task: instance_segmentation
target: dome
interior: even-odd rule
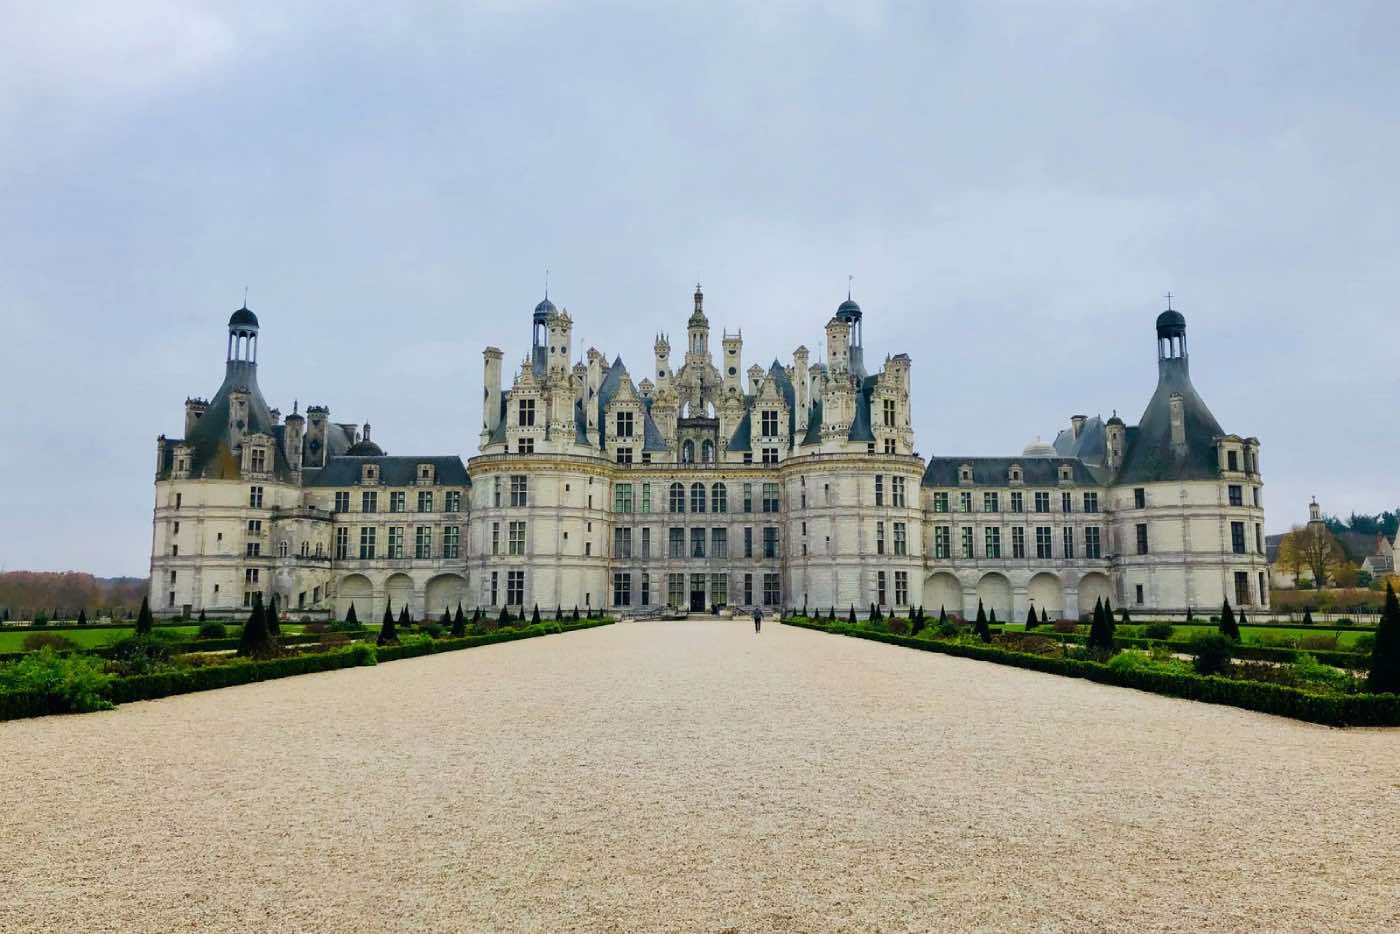
[[[1186,324],[1185,318],[1179,311],[1168,309],[1160,314],[1156,321],[1156,327],[1159,333],[1170,331],[1179,333],[1184,331]]]
[[[1025,446],[1023,450],[1023,456],[1030,457],[1052,457],[1056,456],[1056,452],[1052,445],[1042,441],[1038,436],[1035,440]]]
[[[862,315],[861,307],[853,300],[849,298],[841,303],[837,310],[836,315],[837,318],[848,321],[855,321],[860,319]]]
[[[245,305],[233,313],[229,320],[228,325],[230,328],[241,327],[258,327],[258,318]]]
[[[356,442],[345,451],[345,456],[352,457],[379,457],[384,456],[384,451],[375,443],[367,439]]]
[[[555,313],[557,310],[555,305],[546,297],[535,307],[534,312],[536,316],[543,316]]]

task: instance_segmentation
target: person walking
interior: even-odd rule
[[[761,608],[755,607],[753,614],[753,618],[755,627],[755,633],[758,634],[760,632],[763,616]]]

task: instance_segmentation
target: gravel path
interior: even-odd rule
[[[1342,730],[770,624],[758,638],[746,622],[637,623],[130,705],[111,712],[0,724],[0,776],[9,803],[0,813],[0,930],[785,930],[1393,930],[1400,925],[1400,730]]]

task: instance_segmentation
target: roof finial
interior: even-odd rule
[[[848,274],[848,295],[847,299],[848,301],[852,299],[852,286],[854,275]]]
[[[245,283],[245,289],[242,307],[243,309],[247,309],[247,303],[248,287]]]
[[[293,413],[294,415],[298,413],[298,400],[294,398],[294,406]]]
[[[1172,294],[1170,291],[1166,294],[1167,306],[1167,310],[1172,310]]]
[[[549,277],[549,270],[547,267],[545,271],[544,290],[544,297],[547,302],[548,299]]]

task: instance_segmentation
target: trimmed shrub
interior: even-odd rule
[[[1106,655],[1112,653],[1114,647],[1113,640],[1113,625],[1104,601],[1098,600],[1095,606],[1087,644],[1088,649],[1092,652]]]
[[[77,626],[87,626],[88,620],[84,609],[80,608],[76,621]]]
[[[394,619],[390,607],[386,604],[384,615],[376,642],[378,646],[396,645],[399,641]]]
[[[465,636],[465,618],[460,600],[451,624],[451,634],[453,638],[461,638]]]
[[[374,666],[378,664],[376,647],[366,642],[356,642],[349,647],[350,654],[356,666]]]
[[[531,619],[531,625],[537,626],[541,624],[541,618],[537,602],[533,608]]]
[[[979,599],[978,611],[974,626],[974,631],[983,643],[988,643],[992,640],[987,616],[981,600]]]
[[[1370,691],[1378,693],[1400,693],[1400,604],[1391,585],[1387,582],[1385,603],[1381,619],[1376,631],[1367,685]]]
[[[1053,628],[1056,633],[1076,633],[1078,629],[1078,625],[1074,620],[1064,619],[1054,621]]]
[[[264,612],[264,620],[268,632],[274,639],[280,635],[280,628],[278,598],[276,593],[273,593],[269,603]]]
[[[1231,654],[1235,647],[1235,641],[1221,633],[1203,633],[1198,635],[1191,641],[1189,650],[1193,656],[1193,667],[1198,674],[1205,675],[1227,674],[1231,667]]]
[[[1025,626],[1026,631],[1030,631],[1034,629],[1038,622],[1035,610],[1033,607],[1028,610]]]
[[[1146,638],[1162,641],[1171,639],[1175,632],[1174,628],[1171,624],[1162,622],[1150,623],[1144,627],[1143,633]]]
[[[352,602],[345,617],[344,624],[348,627],[362,628],[357,618],[356,609],[354,603]]]
[[[149,605],[149,601],[148,597],[143,597],[142,602],[135,626],[135,630],[137,634],[149,634],[153,627],[153,617]]]
[[[1310,608],[1305,608],[1302,620],[1302,624],[1306,626],[1312,626],[1314,623]]]
[[[22,645],[23,650],[27,652],[39,651],[46,648],[56,652],[67,652],[79,649],[78,644],[72,640],[56,633],[31,633],[24,638]]]
[[[1240,640],[1240,632],[1232,608],[1226,599],[1223,605],[1218,627],[1219,633],[1237,644]]]
[[[34,711],[18,715],[34,715],[38,713],[77,712],[107,709],[113,705],[103,696],[114,677],[103,671],[103,662],[96,657],[81,654],[59,655],[50,648],[43,648],[15,662],[0,666],[0,693],[21,695],[19,706],[30,705]],[[0,715],[8,714],[8,704],[0,703]]]
[[[425,622],[418,627],[421,632],[434,639],[440,638],[446,630],[439,623]]]
[[[200,626],[197,637],[200,639],[223,639],[227,638],[227,627],[222,623],[211,623],[205,622]]]
[[[277,649],[276,643],[267,627],[266,616],[260,594],[255,594],[253,608],[248,621],[244,625],[238,649],[236,654],[241,657],[254,658],[266,658],[275,654]]]

